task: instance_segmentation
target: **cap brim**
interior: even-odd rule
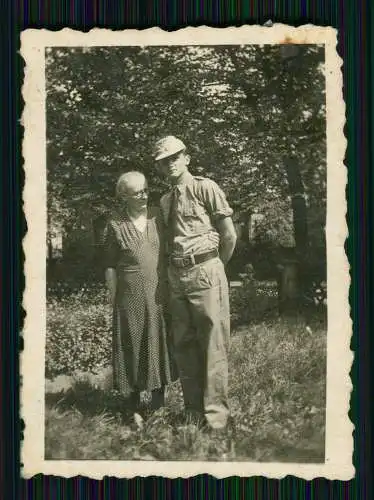
[[[168,157],[172,156],[185,150],[186,148],[184,147],[182,147],[172,152],[164,152],[159,154],[155,157],[155,161],[158,161]]]

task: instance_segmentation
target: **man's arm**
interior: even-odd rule
[[[220,249],[219,251],[222,262],[226,265],[231,258],[236,245],[237,237],[235,228],[231,217],[222,217],[217,220],[216,225],[218,231],[220,235]]]

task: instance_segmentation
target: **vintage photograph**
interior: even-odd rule
[[[47,43],[38,52],[44,66],[43,96],[45,150],[37,153],[45,156],[44,239],[39,257],[44,262],[43,351],[41,359],[43,374],[43,461],[58,461],[236,462],[322,465],[326,463],[329,313],[330,299],[328,236],[328,127],[326,43],[284,39],[276,43],[219,43],[219,35],[216,43],[173,43],[111,44]],[[340,247],[344,254],[344,225]]]

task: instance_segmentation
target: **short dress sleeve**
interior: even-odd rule
[[[112,222],[108,222],[108,223],[104,231],[103,254],[103,263],[105,269],[112,268],[116,268],[119,258],[119,244],[113,227]]]

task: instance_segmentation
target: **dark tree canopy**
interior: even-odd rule
[[[47,48],[47,143],[49,232],[61,227],[65,231],[83,227],[86,219],[107,211],[113,203],[114,186],[118,176],[126,170],[139,169],[148,177],[155,202],[167,187],[152,162],[151,153],[153,142],[165,133],[180,136],[187,144],[191,158],[191,171],[214,179],[222,186],[237,215],[258,212],[264,214],[262,231],[268,238],[292,246],[292,216],[289,181],[284,165],[290,160],[297,163],[306,197],[310,243],[314,248],[324,247],[326,192],[325,89],[323,47],[313,45],[285,46],[263,45],[242,46],[216,46]]]

